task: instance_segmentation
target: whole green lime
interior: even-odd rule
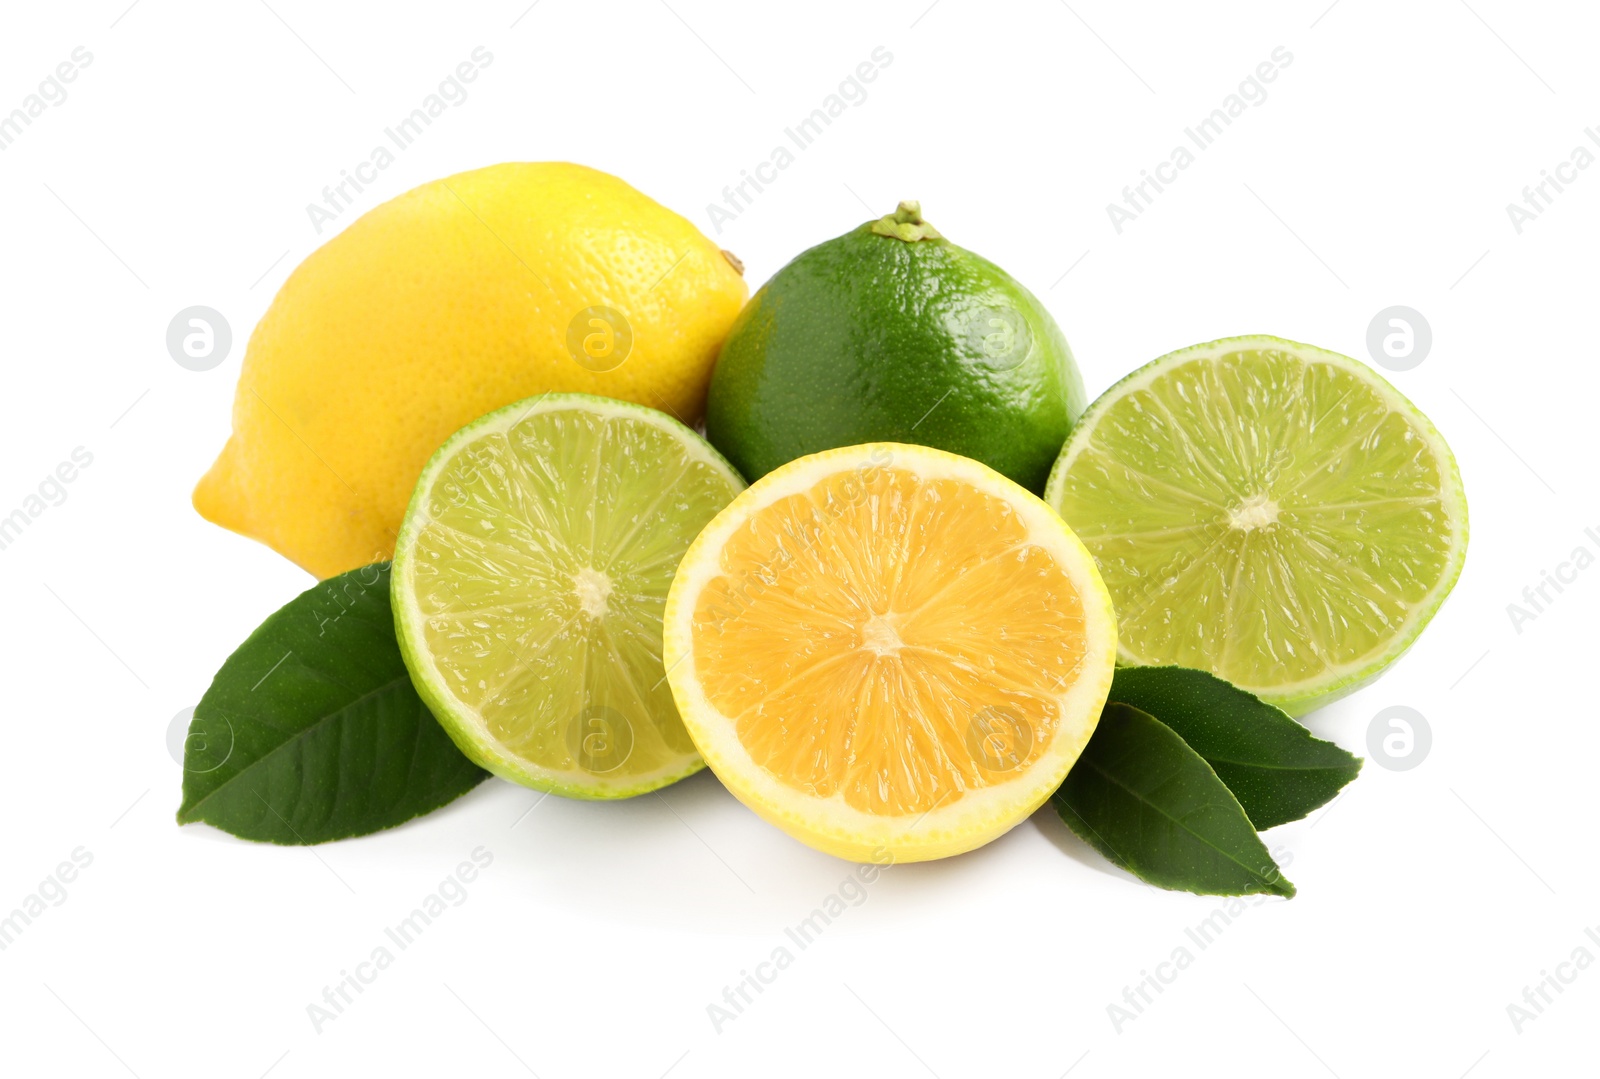
[[[735,321],[713,372],[705,418],[708,437],[751,482],[795,458],[836,447],[881,441],[918,443],[977,459],[1036,493],[1043,489],[1052,464],[1086,403],[1081,376],[1060,328],[1036,298],[1011,276],[987,260],[948,241],[922,218],[917,202],[902,202],[897,212],[807,250],[778,271],[752,298]]]

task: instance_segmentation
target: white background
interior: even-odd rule
[[[80,445],[94,461],[0,558],[6,738],[0,758],[0,914],[21,902],[77,847],[94,861],[0,956],[0,1068],[11,1074],[276,1077],[353,1075],[1097,1077],[1162,1074],[1494,1077],[1592,1074],[1600,963],[1517,1032],[1506,1007],[1573,953],[1600,919],[1594,839],[1596,568],[1518,628],[1506,610],[1600,526],[1594,476],[1594,260],[1600,168],[1587,170],[1519,235],[1505,210],[1600,125],[1595,15],[1582,5],[1445,0],[1129,5],[1100,0],[817,2],[787,8],[718,2],[393,4],[110,2],[9,7],[0,41],[0,112],[14,107],[80,44],[94,55],[69,92],[0,154],[1,516]],[[1432,324],[1433,348],[1420,367],[1391,375],[1455,446],[1472,504],[1472,550],[1456,593],[1412,652],[1378,683],[1308,719],[1313,730],[1365,756],[1368,724],[1386,706],[1413,706],[1432,726],[1432,753],[1410,772],[1373,765],[1324,813],[1269,833],[1301,895],[1253,905],[1203,952],[1184,935],[1221,903],[1142,887],[1071,837],[1047,809],[978,853],[890,870],[736,1020],[716,1030],[706,1011],[851,871],[744,811],[708,774],[622,805],[578,804],[492,781],[445,811],[390,833],[313,849],[256,846],[173,820],[182,778],[167,733],[238,641],[311,579],[270,551],[200,520],[188,493],[224,440],[244,340],[289,271],[321,242],[304,211],[479,44],[494,63],[357,203],[361,212],[423,181],[501,160],[569,159],[614,172],[712,232],[706,210],[880,44],[893,64],[717,241],[742,256],[755,286],[800,250],[916,197],[943,233],[1006,267],[1044,299],[1070,338],[1092,396],[1139,363],[1187,344],[1248,332],[1271,332],[1367,358],[1367,324],[1384,307],[1409,304]],[[1254,106],[1119,236],[1105,211],[1279,45],[1294,59]],[[306,1010],[478,846],[494,861],[454,907],[319,1034]],[[173,314],[196,303],[222,311],[235,335],[227,362],[203,374],[178,367],[163,341]],[[1140,1016],[1116,1029],[1106,1007],[1185,944],[1196,958]]]

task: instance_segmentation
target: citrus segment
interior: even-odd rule
[[[860,860],[916,860],[956,853],[986,843],[1032,812],[1055,788],[1090,736],[1109,686],[1116,634],[1109,601],[1087,552],[1045,504],[978,462],[923,447],[879,444],[823,452],[786,465],[761,480],[719,515],[686,554],[667,604],[666,664],[685,724],[722,782],[756,811],[817,848]]]
[[[1046,496],[1093,552],[1118,608],[1121,658],[1130,664],[1174,664],[1205,669],[1297,714],[1352,690],[1378,674],[1413,641],[1454,584],[1465,556],[1468,517],[1460,477],[1448,446],[1425,416],[1373,371],[1347,357],[1268,336],[1198,345],[1155,361],[1126,378],[1092,405],[1055,466]]]
[[[615,401],[578,395],[549,395],[494,412],[457,433],[429,462],[408,510],[395,555],[394,604],[401,646],[420,692],[463,751],[488,769],[528,786],[580,797],[619,797],[654,789],[702,766],[675,710],[661,658],[661,616],[672,574],[693,537],[744,484],[694,432],[657,412]]]

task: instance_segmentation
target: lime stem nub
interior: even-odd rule
[[[895,213],[884,216],[871,224],[870,231],[875,234],[910,242],[926,239],[943,239],[942,235],[930,224],[923,220],[919,202],[914,200],[901,201]]]

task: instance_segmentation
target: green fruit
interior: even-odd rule
[[[751,482],[791,460],[822,450],[877,441],[913,442],[977,459],[1038,494],[1087,397],[1067,342],[1048,312],[1028,290],[994,264],[948,241],[922,219],[916,202],[904,202],[895,213],[812,248],[779,270],[742,310],[725,342],[712,377],[706,420],[708,437]]]
[[[619,798],[649,792],[704,767],[675,707],[661,657],[663,607],[678,562],[702,528],[745,486],[725,461],[695,433],[661,412],[620,401],[580,394],[548,394],[493,411],[454,434],[427,463],[406,512],[394,553],[391,594],[401,652],[420,695],[462,751],[482,767],[522,785],[577,798]]]
[[[1301,715],[1374,679],[1409,647],[1441,605],[1461,572],[1468,543],[1467,505],[1458,468],[1448,445],[1426,416],[1370,368],[1341,355],[1270,336],[1226,339],[1180,350],[1136,370],[1093,402],[1050,476],[1046,497],[1094,555],[1118,611],[1120,662],[1130,665],[1171,664],[1207,670],[1294,715]]]

